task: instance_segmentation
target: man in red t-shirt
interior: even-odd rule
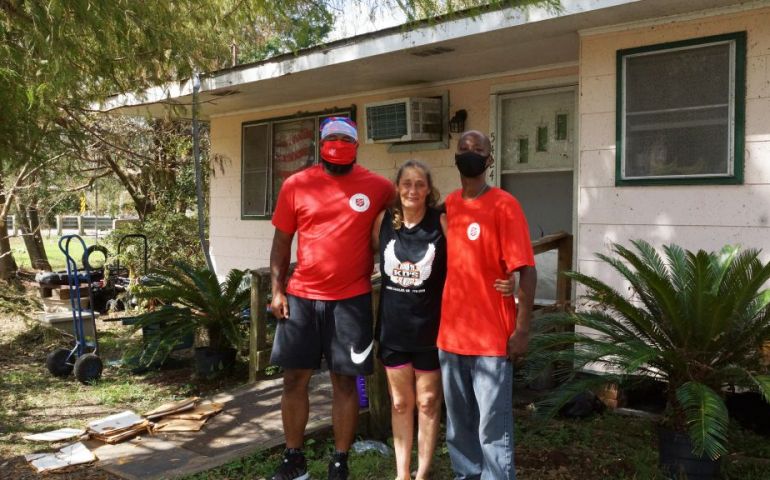
[[[478,479],[513,480],[515,476],[513,457],[513,410],[512,387],[513,363],[525,355],[529,339],[530,319],[537,277],[527,222],[519,203],[511,194],[486,184],[485,171],[493,162],[490,139],[480,132],[470,131],[463,134],[458,143],[455,161],[460,174],[462,188],[450,194],[446,200],[447,228],[447,275],[443,294],[438,343],[444,393],[447,409],[447,443],[456,479]],[[519,272],[518,309],[513,298],[503,283]]]
[[[275,231],[270,262],[272,285],[272,310],[278,321],[270,362],[284,369],[281,409],[287,449],[272,480],[303,480],[309,478],[302,449],[309,412],[308,386],[313,370],[319,368],[322,356],[329,367],[333,390],[332,412],[336,450],[329,465],[329,479],[348,479],[347,453],[354,438],[358,413],[358,399],[355,381],[357,375],[372,374],[373,327],[370,278],[373,268],[373,257],[370,245],[371,228],[376,215],[383,210],[394,194],[392,182],[356,164],[357,132],[355,124],[345,117],[331,117],[322,124],[320,148],[321,163],[290,176],[282,185],[272,221]],[[287,285],[286,279],[291,255],[291,243],[296,232],[298,239],[296,267]]]

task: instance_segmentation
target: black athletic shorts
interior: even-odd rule
[[[415,371],[428,372],[436,371],[440,369],[438,354],[438,348],[426,351],[410,352],[404,352],[391,349],[380,345],[378,351],[378,355],[384,366],[389,369],[396,369],[411,365]]]
[[[270,362],[285,369],[316,369],[320,367],[321,357],[325,358],[331,372],[347,375],[370,375],[373,371],[373,323],[371,293],[334,301],[314,300],[288,295],[289,317],[278,321]]]

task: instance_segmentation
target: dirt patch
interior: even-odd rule
[[[68,480],[118,480],[121,478],[102,470],[92,465],[86,465],[73,467],[65,472],[45,474],[39,474],[21,457],[16,457],[6,461],[0,461],[0,478],[19,480],[36,480],[45,479]]]
[[[38,475],[23,458],[25,453],[53,451],[65,446],[67,442],[52,444],[32,443],[22,439],[27,433],[37,433],[64,427],[83,428],[89,421],[125,410],[141,413],[168,401],[194,395],[207,396],[246,383],[248,372],[246,365],[240,365],[229,375],[213,379],[198,379],[194,377],[190,361],[191,351],[181,352],[162,369],[137,374],[119,364],[120,359],[129,346],[141,340],[141,332],[131,336],[129,327],[122,325],[120,321],[97,320],[97,331],[99,336],[100,356],[105,364],[102,380],[91,386],[81,385],[73,377],[55,378],[45,368],[45,360],[48,353],[56,348],[74,346],[74,340],[71,336],[42,325],[33,319],[36,290],[14,293],[14,305],[5,304],[0,315],[0,437],[0,478],[11,478],[15,480],[46,478],[65,479],[117,479],[114,475],[104,472],[94,465],[74,468],[66,473]]]

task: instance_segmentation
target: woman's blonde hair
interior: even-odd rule
[[[407,168],[416,168],[421,170],[425,176],[430,191],[426,199],[426,207],[436,207],[440,198],[440,193],[433,183],[431,171],[427,165],[417,160],[410,159],[400,166],[396,174],[394,183],[396,191],[395,201],[392,210],[393,214],[392,225],[395,230],[400,229],[403,224],[403,209],[398,191],[398,186],[401,178],[404,172]]]

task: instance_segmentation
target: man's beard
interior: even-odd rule
[[[322,163],[327,171],[332,174],[337,175],[343,175],[349,173],[352,169],[355,163],[355,159],[352,163],[344,165],[336,164],[329,162],[322,158]]]

